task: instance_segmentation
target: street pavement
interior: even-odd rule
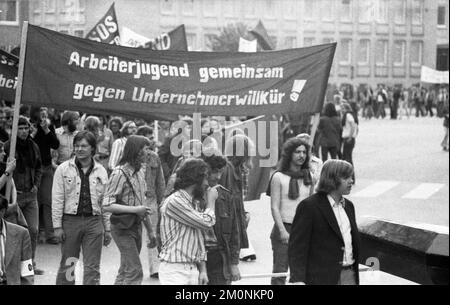
[[[356,171],[356,184],[348,198],[355,204],[357,219],[368,216],[386,219],[396,222],[434,225],[441,230],[448,231],[449,221],[449,153],[442,150],[440,144],[444,134],[443,119],[435,118],[419,118],[411,117],[410,119],[396,120],[370,120],[360,119],[359,134],[354,152],[354,163]],[[240,262],[241,275],[250,275],[270,273],[272,268],[272,252],[269,238],[273,223],[270,211],[270,198],[263,194],[259,200],[246,202],[246,208],[251,214],[248,233],[256,253],[257,259],[251,262]],[[35,278],[35,284],[54,284],[60,257],[60,246],[40,244],[37,250],[36,259],[39,268],[45,270],[45,274]],[[119,265],[120,256],[114,242],[102,252],[101,284],[113,284]],[[158,285],[160,281],[149,278],[147,251],[144,246],[140,255],[144,270],[144,285]],[[270,284],[270,278],[247,278],[235,283],[244,285],[249,284]],[[76,271],[77,283],[81,283],[81,269],[78,265]],[[392,282],[401,283],[401,279],[392,278]]]

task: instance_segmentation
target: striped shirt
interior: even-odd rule
[[[144,205],[145,201],[145,197],[146,185],[144,173],[142,170],[135,173],[133,168],[127,164],[119,166],[113,171],[109,179],[105,195],[103,201],[103,206],[109,206],[112,204],[119,204],[131,206],[135,206]]]
[[[114,141],[111,150],[110,158],[108,163],[109,169],[114,170],[114,169],[118,164],[122,156],[123,152],[127,139],[128,138],[123,137]]]
[[[178,190],[164,200],[160,210],[161,214],[160,232],[161,236],[162,247],[159,258],[163,261],[171,263],[194,263],[202,261],[206,261],[206,252],[203,232],[215,224],[215,214],[213,210],[207,209],[203,212],[199,212],[199,207],[193,203],[193,199],[185,190]]]

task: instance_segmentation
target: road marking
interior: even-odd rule
[[[351,196],[355,197],[374,198],[386,192],[396,186],[400,184],[400,182],[396,181],[380,181],[372,184]]]
[[[435,193],[439,191],[444,185],[443,184],[433,183],[423,183],[418,186],[406,194],[402,196],[402,198],[407,199],[426,199],[430,197]]]

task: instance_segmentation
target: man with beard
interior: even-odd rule
[[[271,210],[273,219],[275,223],[270,236],[272,245],[273,255],[273,273],[280,273],[288,271],[288,244],[292,223],[298,203],[313,194],[314,183],[310,168],[310,153],[309,144],[298,138],[290,138],[283,146],[281,158],[277,171],[273,175],[270,184]],[[274,277],[271,281],[271,285],[285,285],[286,277]]]
[[[288,253],[291,283],[314,285],[355,285],[359,284],[358,264],[359,260],[359,249],[360,239],[355,217],[354,204],[342,196],[350,194],[353,183],[353,166],[345,160],[329,160],[324,163],[317,189],[317,193],[300,202],[297,208],[292,224],[289,240]]]
[[[55,167],[68,160],[72,157],[73,153],[73,140],[78,131],[77,127],[79,123],[79,116],[78,112],[71,111],[67,111],[63,113],[61,120],[61,127],[56,129],[55,132],[60,144],[54,155]]]
[[[37,197],[38,189],[40,185],[42,173],[42,166],[40,152],[38,145],[30,138],[30,121],[25,117],[20,115],[18,122],[17,140],[16,151],[16,157],[17,165],[14,171],[13,177],[17,191],[17,202],[27,222],[31,242],[33,263],[35,264],[34,260],[39,226],[39,215]],[[5,151],[10,151],[10,142],[5,142]],[[41,275],[44,271],[34,268],[36,275]]]
[[[175,192],[165,199],[161,207],[161,220],[160,224],[161,244],[159,277],[161,285],[206,285],[208,281],[206,266],[206,251],[203,232],[215,224],[215,201],[219,195],[215,187],[208,190],[206,196],[206,206],[203,212],[198,200],[203,198],[205,190],[208,186],[208,165],[201,159],[187,159],[178,170],[175,185]]]

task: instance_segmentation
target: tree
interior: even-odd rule
[[[241,37],[248,40],[252,40],[254,39],[253,35],[249,33],[249,29],[247,25],[243,23],[237,23],[233,24],[229,24],[222,28],[219,35],[213,35],[210,39],[208,45],[212,51],[237,52],[239,48],[239,38]]]

